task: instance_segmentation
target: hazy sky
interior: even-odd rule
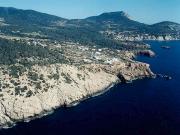
[[[166,20],[173,21],[180,23],[180,0],[0,0],[0,6],[3,7],[14,7],[24,9],[31,9],[39,11],[56,15],[61,17],[70,18],[84,18],[86,17],[100,14],[104,12],[119,11],[125,11],[135,20],[150,24]]]

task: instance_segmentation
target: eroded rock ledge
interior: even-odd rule
[[[0,96],[0,127],[3,128],[11,126],[18,121],[22,121],[36,117],[41,117],[46,113],[63,106],[67,106],[80,101],[84,99],[92,96],[95,94],[100,93],[114,84],[119,83],[117,82],[131,81],[135,79],[146,77],[150,77],[154,76],[150,69],[148,64],[132,61],[127,62],[118,62],[111,64],[88,64],[81,66],[77,66],[62,64],[57,64],[46,66],[33,66],[30,71],[25,72],[18,77],[20,78],[12,78],[6,71],[7,66],[0,69],[0,76],[1,84],[4,89]]]

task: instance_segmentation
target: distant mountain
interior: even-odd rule
[[[26,10],[18,9],[10,7],[0,7],[0,18],[3,18],[6,22],[7,24],[16,25],[37,25],[48,26],[53,25],[54,22],[60,21],[64,21],[65,19],[55,16],[31,10]]]
[[[151,25],[146,24],[142,23],[132,20],[128,14],[122,11],[118,11],[120,12],[114,12],[104,13],[100,15],[96,16],[89,17],[84,19],[73,20],[69,20],[67,24],[71,24],[71,26],[82,27],[93,29],[95,29],[99,31],[105,31],[119,33],[123,33],[124,35],[122,36],[130,36],[149,35],[157,37],[160,36],[173,35],[174,37],[172,38],[179,37],[180,37],[179,34],[180,28],[180,24],[166,21]]]
[[[109,29],[113,30],[113,29],[122,31],[127,30],[138,30],[138,29],[146,27],[146,24],[140,23],[136,21],[130,19],[129,15],[126,13],[122,11],[118,11],[120,12],[114,12],[104,13],[98,16],[94,16],[83,19],[73,20],[68,21],[68,24],[72,24],[81,27],[89,27],[98,29],[103,30]]]
[[[172,22],[170,22],[166,21],[151,25],[149,25],[132,20],[128,14],[122,11],[118,12],[116,12],[104,13],[98,16],[89,17],[85,19],[85,20],[89,22],[93,22],[97,24],[97,25],[100,24],[101,26],[102,27],[106,29],[113,29],[120,32],[127,31],[137,32],[141,33],[158,34],[158,33],[161,34],[175,33],[180,31],[180,24]]]
[[[146,27],[146,25],[142,23],[136,22],[138,21],[131,20],[128,14],[122,11],[118,12],[116,12],[104,13],[98,16],[97,16],[86,18],[87,21],[93,21],[98,24],[100,24],[100,26],[104,29],[117,30],[122,31],[133,30],[131,31],[140,30],[138,29],[142,28]]]
[[[180,32],[180,24],[172,22],[167,21],[163,21],[165,22],[162,22],[151,25],[151,28],[155,30],[153,31],[159,31],[157,32],[164,34],[162,33],[168,34],[169,33],[173,33]]]
[[[39,12],[31,10],[20,10],[22,9],[0,7],[0,29],[2,33],[13,35],[14,34],[19,34],[23,37],[22,33],[37,32],[50,38],[58,40],[64,40],[83,41],[83,43],[95,42],[99,44],[99,40],[124,40],[136,40],[161,39],[171,40],[174,39],[180,39],[180,24],[171,22],[161,22],[153,25],[149,25],[132,20],[127,13],[123,12],[124,11],[104,13],[100,15],[96,16],[89,17],[84,19],[71,19],[73,20],[65,19],[60,17]]]
[[[164,21],[164,22],[157,23],[152,25],[152,26],[164,28],[168,28],[172,30],[180,30],[180,24],[168,21]]]
[[[125,21],[129,21],[130,19],[129,15],[126,13],[122,11],[118,12],[114,12],[104,13],[98,16],[94,16],[86,18],[86,20],[92,21],[96,21],[97,23],[97,21],[101,22],[106,21],[118,22]]]

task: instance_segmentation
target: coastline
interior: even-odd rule
[[[43,111],[39,114],[35,116],[24,119],[19,120],[17,121],[13,121],[15,122],[11,124],[13,125],[6,125],[0,128],[1,131],[3,129],[6,130],[10,129],[16,126],[17,125],[19,124],[17,123],[27,123],[33,121],[31,120],[39,119],[52,114],[58,109],[69,108],[74,107],[78,105],[82,102],[88,99],[96,97],[104,94],[110,90],[112,88],[119,84],[124,83],[119,80],[117,80],[117,82],[111,84],[106,88],[96,92],[89,95],[87,95],[83,98],[76,101],[71,102],[73,103],[63,105],[63,106],[56,107],[51,110],[45,110]],[[146,78],[155,78],[152,76],[148,76],[150,77],[144,76],[140,76],[139,78],[135,78],[130,81],[124,82],[128,85],[130,83],[134,83],[132,82],[139,79],[140,80]]]
[[[13,125],[6,125],[0,128],[0,130],[5,129],[5,130],[8,129],[12,128],[17,125],[19,124],[17,123],[27,123],[33,120],[42,118],[49,115],[53,114],[57,109],[68,108],[76,106],[82,102],[90,98],[96,97],[101,95],[107,92],[116,85],[119,84],[119,81],[118,81],[115,83],[110,84],[107,88],[103,89],[102,90],[90,95],[88,95],[85,97],[76,101],[72,102],[72,103],[61,106],[54,108],[51,110],[46,110],[45,112],[45,110],[36,116],[31,117],[24,119],[20,119],[22,120],[14,121],[16,122],[11,124]]]
[[[102,90],[90,95],[88,95],[85,97],[79,100],[73,102],[69,104],[64,106],[66,108],[73,107],[88,99],[91,98],[99,96],[107,92],[116,85],[120,83],[122,83],[118,81],[115,83],[110,84],[107,88],[103,89]]]
[[[133,83],[131,82],[138,79],[149,78],[153,78],[155,74],[150,70],[149,64],[136,61],[128,59],[130,61],[124,62],[118,62],[111,65],[103,65],[99,64],[91,65],[85,65],[88,67],[80,69],[80,70],[76,67],[68,65],[52,65],[49,67],[45,67],[34,66],[33,68],[37,70],[37,73],[45,74],[45,80],[49,80],[48,76],[54,69],[58,71],[59,75],[66,74],[70,74],[69,78],[72,78],[73,82],[72,84],[67,83],[63,80],[59,80],[63,83],[58,84],[56,80],[49,82],[57,87],[55,89],[51,89],[46,93],[40,93],[33,98],[33,97],[29,99],[25,99],[26,105],[28,107],[34,106],[33,111],[36,111],[34,104],[40,104],[37,112],[32,113],[19,112],[20,115],[23,115],[23,117],[10,115],[10,117],[15,118],[8,122],[8,121],[1,125],[0,129],[13,127],[17,124],[23,122],[28,122],[35,119],[41,118],[48,115],[52,114],[56,109],[60,109],[63,107],[72,107],[77,105],[83,101],[89,98],[94,97],[101,95],[106,92],[114,86],[119,83]],[[20,102],[16,107],[20,107],[23,109],[24,102]],[[8,109],[14,113],[16,108],[8,108],[8,106],[3,109]],[[77,77],[77,74],[79,74],[82,76],[86,76],[85,80]],[[54,96],[61,96],[56,98],[54,102],[51,98],[54,98]],[[32,111],[31,107],[26,109]],[[120,74],[122,78],[118,77]],[[29,103],[33,101],[35,103]],[[38,101],[36,100],[38,97]],[[59,78],[62,79],[64,78]]]
[[[114,125],[111,123],[116,123],[116,126],[123,128],[124,122],[128,122],[128,130],[135,126],[133,125],[139,124],[138,128],[133,130],[132,132],[136,132],[140,130],[146,126],[147,128],[146,130],[151,132],[151,127],[160,129],[160,132],[164,133],[164,129],[165,125],[161,126],[160,124],[165,120],[167,120],[169,125],[168,129],[165,129],[167,131],[171,131],[171,133],[179,133],[179,129],[175,130],[171,128],[172,124],[178,127],[177,123],[172,123],[172,118],[178,122],[179,115],[178,112],[174,115],[174,110],[179,110],[178,106],[179,102],[176,102],[176,106],[173,106],[173,109],[167,110],[165,106],[171,108],[173,103],[169,101],[174,101],[174,95],[176,95],[177,101],[179,96],[177,93],[179,91],[178,86],[173,85],[174,83],[178,84],[179,76],[178,77],[179,71],[177,67],[180,65],[172,62],[168,65],[169,67],[163,67],[163,58],[167,58],[172,55],[167,55],[167,52],[176,52],[171,58],[179,55],[175,48],[180,49],[178,45],[179,42],[176,43],[177,46],[172,47],[172,49],[167,51],[162,49],[158,46],[164,43],[153,43],[152,41],[153,49],[156,53],[158,48],[158,57],[153,58],[149,58],[140,56],[132,60],[142,61],[150,64],[151,68],[154,73],[166,73],[168,68],[170,69],[172,65],[177,65],[175,72],[173,68],[168,72],[173,73],[173,79],[171,81],[167,81],[158,77],[158,75],[156,79],[146,78],[142,80],[137,80],[130,84],[118,84],[111,89],[106,93],[98,97],[92,98],[80,103],[77,107],[67,108],[62,107],[55,110],[53,114],[33,121],[28,123],[17,123],[17,125],[11,129],[4,130],[2,129],[0,133],[7,135],[20,134],[26,134],[26,132],[32,135],[37,133],[36,129],[40,130],[42,134],[48,134],[47,130],[48,131],[52,131],[61,134],[76,134],[80,133],[82,128],[87,131],[89,131],[89,126],[95,128],[89,134],[97,133],[96,128],[101,129],[105,131],[110,131],[106,134],[111,134],[114,130]],[[134,119],[129,119],[129,117],[118,117],[120,116],[124,116],[125,112],[127,116],[131,115]],[[122,134],[121,129],[117,129],[118,134]],[[153,120],[150,128],[149,126],[149,121]],[[157,115],[151,113],[152,108]],[[169,46],[174,45],[174,43],[170,43]],[[145,115],[142,120],[142,113]],[[172,117],[167,118],[167,114]],[[156,134],[157,130],[152,133]],[[100,119],[100,120],[96,122],[96,119]],[[107,111],[111,109],[113,111]],[[167,60],[166,64],[169,62]],[[112,120],[111,116],[114,118]],[[86,119],[89,118],[89,121]],[[109,123],[103,122],[105,121]],[[172,85],[169,87],[167,86]]]

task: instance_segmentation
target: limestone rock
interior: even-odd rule
[[[132,61],[127,62],[116,62],[111,65],[107,64],[89,64],[77,67],[77,66],[62,64],[57,64],[46,66],[40,66],[36,65],[31,68],[31,71],[27,71],[21,75],[17,78],[14,78],[8,74],[3,74],[6,70],[6,68],[0,69],[0,75],[1,84],[4,88],[0,93],[1,94],[0,101],[0,127],[2,128],[7,127],[14,124],[19,121],[23,121],[30,120],[36,117],[40,117],[47,113],[52,111],[57,108],[64,106],[68,106],[99,93],[102,93],[106,89],[120,81],[123,82],[122,78],[118,78],[120,74],[126,81],[131,81],[138,78],[147,77],[151,77],[153,74],[150,69],[148,64]]]

